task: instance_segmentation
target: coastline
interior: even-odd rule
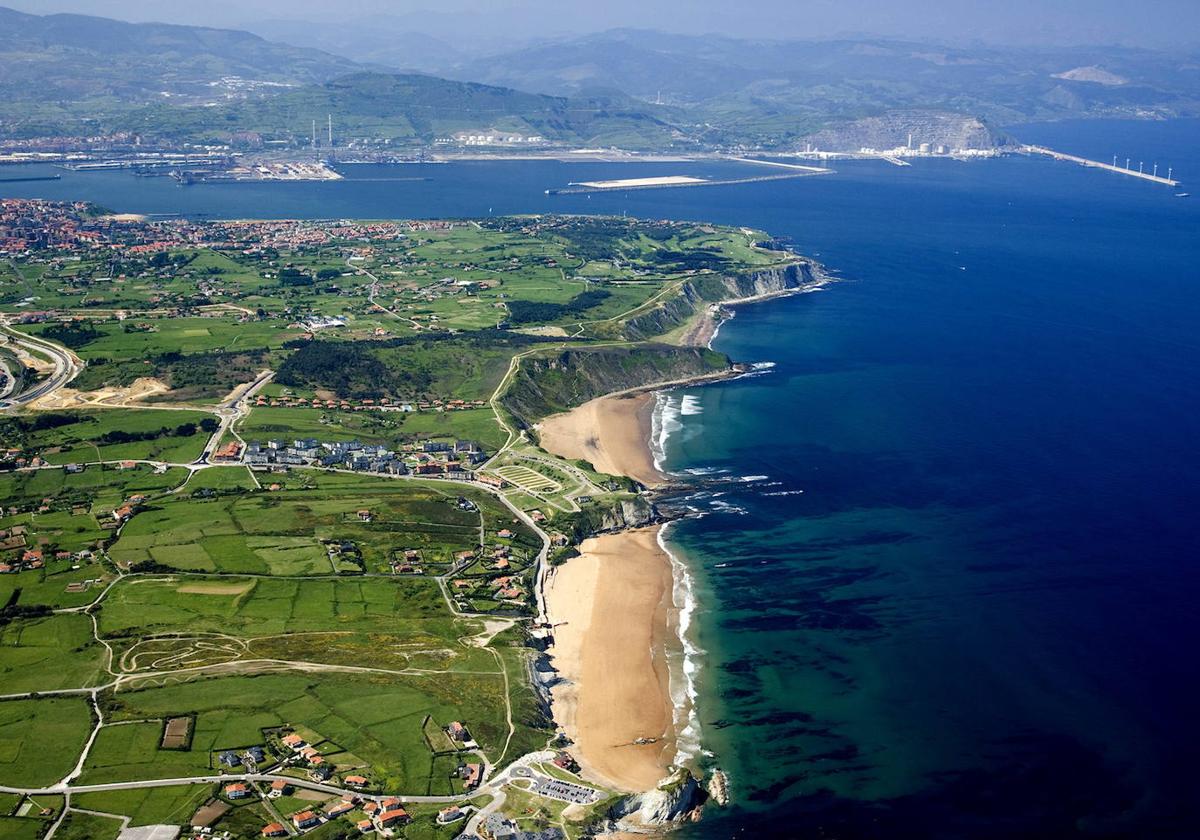
[[[547,451],[564,458],[587,461],[600,473],[630,477],[648,487],[663,485],[668,479],[656,466],[648,443],[651,439],[656,399],[651,390],[605,396],[594,399],[568,412],[547,418],[537,425],[540,446]]]
[[[810,262],[813,274],[813,281],[793,288],[785,289],[712,303],[703,308],[683,330],[679,337],[679,343],[685,346],[702,346],[711,349],[723,323],[736,315],[737,307],[764,302],[778,298],[820,291],[836,280],[819,263]]]
[[[672,697],[671,660],[677,656],[679,611],[675,604],[676,583],[672,558],[659,546],[660,525],[592,537],[580,546],[581,555],[553,569],[546,586],[547,616],[554,629],[554,644],[550,651],[552,662],[562,680],[551,689],[555,719],[574,744],[571,751],[585,774],[623,792],[638,793],[654,789],[669,773],[677,758],[676,704]]]
[[[555,634],[550,659],[562,680],[551,689],[554,719],[573,742],[572,752],[584,773],[619,790],[636,793],[653,789],[677,767],[700,755],[700,733],[695,704],[699,651],[688,636],[694,604],[689,569],[667,546],[670,523],[599,536],[583,541],[579,555],[552,569],[546,584],[546,614]],[[665,442],[677,427],[664,394],[671,389],[749,375],[764,365],[739,365],[716,374],[649,385],[599,397],[569,411],[546,418],[536,426],[540,447],[558,456],[587,461],[599,472],[629,477],[652,489],[664,487],[671,479],[662,468]],[[814,264],[815,280],[802,286],[711,304],[698,313],[676,340],[687,346],[711,346],[723,324],[743,305],[820,290],[835,279]],[[654,739],[653,743],[635,744],[636,739]]]

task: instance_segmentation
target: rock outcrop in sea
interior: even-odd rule
[[[700,784],[687,768],[679,768],[670,776],[665,779],[653,790],[629,796],[619,801],[613,808],[610,814],[615,829],[622,831],[664,831],[698,817],[698,810],[706,797]]]

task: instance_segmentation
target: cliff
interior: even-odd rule
[[[799,148],[809,144],[822,151],[857,151],[862,148],[889,149],[907,145],[910,133],[914,144],[944,145],[951,149],[991,149],[1001,144],[1001,138],[987,125],[977,118],[949,112],[911,110],[890,112],[827,128],[805,137]]]
[[[820,270],[810,261],[799,261],[787,265],[730,275],[705,275],[697,277],[682,286],[680,294],[655,308],[628,320],[624,326],[625,335],[632,340],[641,340],[666,333],[684,324],[709,304],[745,299],[800,290],[820,281]]]
[[[503,404],[517,422],[526,428],[543,417],[578,406],[598,396],[654,384],[713,374],[730,368],[729,359],[722,354],[702,348],[649,344],[630,348],[569,349],[547,356],[534,356],[523,359],[510,387],[502,398]]]
[[[561,520],[555,519],[556,525],[576,544],[589,537],[602,533],[613,532],[642,527],[660,520],[654,505],[641,496],[603,503],[597,502],[582,505],[580,511],[565,515]]]
[[[703,804],[705,796],[698,782],[687,769],[679,768],[673,775],[662,781],[656,789],[624,798],[614,806],[610,814],[618,830],[660,827],[668,828],[689,819],[696,808]]]

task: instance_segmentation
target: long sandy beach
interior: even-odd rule
[[[643,392],[608,396],[594,399],[568,412],[552,416],[542,421],[538,428],[540,444],[547,451],[565,458],[586,460],[600,473],[629,476],[650,487],[664,482],[667,478],[656,469],[649,446],[655,402],[654,393]]]
[[[637,791],[652,789],[666,775],[675,755],[674,710],[670,692],[667,651],[678,643],[671,560],[657,544],[658,526],[589,538],[581,546],[581,555],[554,569],[546,589],[548,617],[554,627],[553,664],[565,681],[553,689],[555,718],[575,744],[572,751],[585,773],[620,790]],[[652,743],[635,744],[638,739],[653,739]]]

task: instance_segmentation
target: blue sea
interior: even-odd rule
[[[339,183],[177,186],[121,173],[67,174],[57,183],[0,184],[0,193],[91,200],[120,211],[244,217],[436,217],[562,211],[696,219],[764,228],[824,263],[840,280],[823,291],[744,308],[721,329],[714,346],[739,361],[774,363],[751,377],[665,395],[664,466],[693,483],[683,502],[695,514],[670,526],[668,543],[691,572],[700,758],[730,773],[734,802],[683,831],[686,837],[921,838],[1174,838],[1200,835],[1200,663],[1200,197],[1178,199],[1171,188],[1046,159],[1009,158],[971,163],[928,159],[902,169],[880,162],[838,163],[835,176],[743,185],[549,197],[543,190],[582,180],[672,174],[727,176],[747,171],[735,164],[616,164],[520,162],[346,168],[350,179]],[[1015,127],[1019,138],[1110,161],[1114,154],[1200,180],[1200,121],[1067,123]]]

